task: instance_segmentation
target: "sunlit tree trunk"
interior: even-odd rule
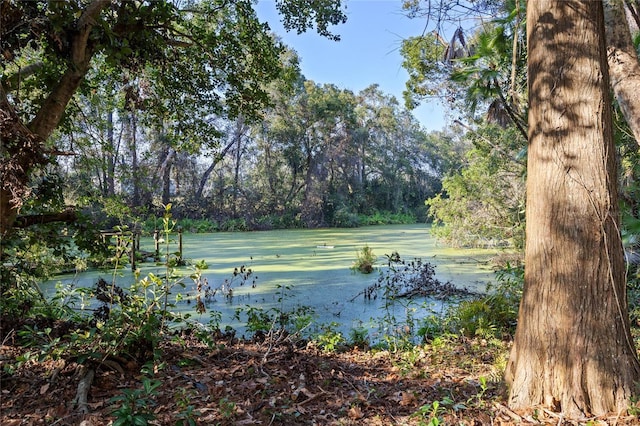
[[[536,0],[527,3],[529,95],[530,99],[525,262],[525,284],[514,343],[506,374],[510,389],[509,404],[512,409],[524,409],[540,406],[575,417],[616,413],[627,408],[629,399],[640,376],[640,370],[629,328],[622,247],[619,230],[619,215],[617,202],[616,155],[613,140],[605,46],[602,2],[574,0]]]
[[[114,134],[113,111],[109,111],[107,118],[107,148],[104,153],[106,164],[105,182],[104,195],[111,197],[115,195],[115,170],[117,154],[118,150],[117,150],[114,138]]]
[[[140,206],[142,202],[140,183],[141,179],[140,172],[140,167],[138,158],[137,129],[137,118],[135,114],[135,110],[130,110],[125,113],[124,121],[125,131],[124,135],[128,148],[131,161],[130,166],[131,167],[130,172],[132,189],[131,194],[131,204],[136,207]]]
[[[234,170],[233,182],[232,205],[232,216],[236,219],[238,216],[238,196],[241,190],[240,179],[240,173],[242,156],[245,149],[243,146],[242,141],[243,137],[248,129],[245,124],[244,117],[241,116],[236,119],[234,134],[234,139],[236,148],[235,151],[233,172]]]
[[[160,167],[159,174],[162,179],[162,190],[161,201],[163,205],[168,205],[171,201],[171,175],[174,161],[175,161],[176,152],[172,147],[167,147],[166,154],[164,158]]]

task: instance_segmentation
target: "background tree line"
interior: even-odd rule
[[[287,79],[274,82],[265,88],[273,103],[257,118],[241,114],[232,120],[195,106],[179,111],[185,118],[172,116],[176,110],[158,117],[156,110],[144,106],[162,97],[143,73],[138,73],[135,83],[117,83],[102,71],[91,83],[92,89],[74,98],[72,119],[68,131],[57,138],[56,146],[75,154],[60,160],[56,173],[65,184],[65,198],[72,204],[95,208],[116,200],[140,218],[160,214],[163,205],[172,203],[175,218],[206,219],[219,224],[233,224],[241,229],[264,229],[282,227],[359,226],[361,215],[374,215],[381,212],[405,216],[405,220],[425,219],[424,200],[440,191],[440,180],[450,166],[460,161],[458,151],[447,148],[455,137],[424,131],[414,117],[394,98],[383,93],[374,85],[357,94],[331,85],[318,85],[300,75],[295,54],[287,51],[282,58],[289,68]]]

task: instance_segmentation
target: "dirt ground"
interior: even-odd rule
[[[425,345],[396,353],[351,348],[327,354],[310,343],[290,341],[281,337],[258,341],[221,340],[214,350],[196,342],[182,339],[165,342],[162,346],[162,360],[142,374],[143,366],[127,359],[109,359],[88,369],[71,360],[28,360],[27,348],[12,345],[8,338],[0,348],[1,380],[0,423],[4,426],[31,425],[111,425],[117,420],[114,412],[123,402],[113,402],[112,398],[128,394],[141,411],[145,408],[154,418],[147,424],[158,425],[194,424],[201,425],[440,425],[588,424],[635,424],[636,418],[589,419],[591,422],[569,422],[545,410],[517,414],[507,409],[503,398],[505,391],[499,367],[505,363],[509,345],[505,342],[494,344],[480,340],[459,339],[442,344]],[[76,400],[80,383],[89,384],[86,404]],[[158,381],[156,387],[144,388],[145,378]],[[89,369],[95,373],[92,380],[86,380]]]

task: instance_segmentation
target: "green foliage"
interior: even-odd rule
[[[246,231],[250,230],[249,226],[245,218],[238,218],[236,219],[229,219],[225,221],[220,224],[220,230],[222,231],[237,232]]]
[[[10,318],[30,317],[33,313],[32,308],[43,306],[46,301],[38,286],[38,278],[21,273],[15,269],[1,266],[0,287],[1,291],[0,306],[2,314]]]
[[[456,402],[449,397],[445,397],[440,400],[433,401],[432,403],[421,406],[411,417],[420,419],[418,424],[428,426],[437,426],[445,424],[442,415],[448,410],[455,412],[467,409],[467,407],[464,403]]]
[[[156,419],[152,409],[154,404],[153,398],[157,395],[157,389],[162,383],[158,380],[153,380],[147,377],[142,377],[142,389],[124,389],[121,394],[110,399],[110,404],[120,405],[111,412],[116,418],[112,425],[117,426],[146,426],[151,420]]]
[[[640,397],[635,395],[631,397],[630,397],[629,401],[628,414],[635,417],[640,417]]]
[[[304,227],[299,217],[290,211],[282,214],[266,214],[262,215],[255,220],[255,225],[258,230],[285,229],[298,229]]]
[[[351,268],[354,271],[366,274],[373,272],[375,263],[378,257],[374,254],[372,249],[366,244],[357,254],[357,258]]]
[[[425,202],[429,208],[429,214],[433,219],[432,233],[453,246],[499,246],[508,245],[520,248],[524,245],[524,205],[525,201],[524,166],[518,158],[518,152],[523,149],[524,144],[513,130],[502,130],[496,127],[487,126],[467,135],[472,141],[475,147],[467,153],[467,164],[462,170],[443,179],[443,192]]]
[[[214,232],[219,230],[218,224],[208,219],[195,219],[184,218],[177,220],[177,227],[182,228],[185,232],[196,233],[209,233]]]
[[[330,324],[325,324],[320,327],[320,331],[312,337],[312,338],[322,350],[329,353],[337,351],[340,347],[346,343],[346,340],[341,332],[337,331],[339,324],[335,322],[331,322]]]
[[[277,299],[279,306],[268,308],[259,307],[248,305],[236,308],[234,314],[234,318],[240,322],[244,316],[247,330],[257,336],[263,337],[286,336],[290,339],[297,338],[301,338],[313,323],[314,312],[311,307],[297,305],[290,308],[285,304],[286,300],[291,298],[291,286],[285,285],[277,285]]]
[[[80,209],[78,221],[74,226],[76,230],[73,240],[77,248],[87,255],[87,262],[92,266],[110,269],[121,267],[129,262],[128,251],[133,241],[134,231],[139,231],[142,227],[137,215],[123,198],[116,196],[111,197],[83,197],[80,201],[85,205]],[[103,231],[111,232],[111,235],[105,235]]]
[[[96,312],[105,313],[96,318],[96,329],[100,336],[94,336],[93,345],[97,346],[94,351],[118,354],[124,354],[135,359],[146,361],[153,356],[164,331],[164,319],[169,315],[168,311],[169,307],[165,301],[166,286],[162,279],[150,273],[149,276],[135,282],[127,292],[112,284],[104,287],[105,294],[102,309]]]
[[[361,349],[366,349],[370,346],[369,331],[364,327],[360,326],[360,327],[351,328],[349,332],[349,342],[352,346],[357,347]]]
[[[361,217],[356,213],[345,207],[339,209],[334,213],[332,222],[332,226],[340,228],[355,228],[361,226]]]
[[[405,93],[405,102],[410,109],[419,105],[421,101],[444,90],[444,82],[449,73],[449,69],[443,61],[445,51],[445,47],[433,33],[426,33],[422,36],[412,37],[403,40],[400,52],[403,58],[402,66],[406,69],[409,75],[409,79],[406,83],[407,89]]]
[[[201,415],[201,413],[195,409],[190,400],[193,392],[181,387],[176,390],[174,397],[176,399],[177,405],[180,410],[176,417],[178,418],[175,424],[177,426],[195,426],[198,424],[197,420]]]
[[[266,309],[264,308],[247,305],[243,307],[236,308],[234,315],[235,320],[241,321],[244,315],[246,319],[246,327],[249,332],[262,334],[274,331],[285,331],[292,334],[299,334],[312,323],[313,309],[306,306],[300,306],[290,309],[285,309],[284,307],[270,308]]]
[[[449,326],[453,331],[470,337],[477,336],[485,338],[512,336],[515,330],[524,280],[524,268],[507,265],[505,269],[498,272],[497,277],[498,283],[495,288],[489,286],[487,294],[478,299],[463,301],[459,304],[450,308],[448,313],[449,321]]]
[[[436,338],[450,334],[453,327],[451,327],[451,317],[433,314],[430,314],[418,321],[417,335],[425,342],[431,342]]]
[[[220,411],[221,416],[225,419],[230,419],[235,417],[236,411],[236,406],[235,402],[231,401],[228,398],[224,397],[218,401],[218,407]]]
[[[364,226],[369,225],[376,225],[399,224],[407,224],[416,223],[416,219],[415,215],[408,213],[399,213],[383,212],[377,211],[370,215],[359,215],[359,224]]]
[[[432,403],[421,406],[411,417],[419,417],[419,425],[432,426],[436,426],[443,425],[444,420],[440,415],[446,410],[441,405],[440,401],[433,401]]]

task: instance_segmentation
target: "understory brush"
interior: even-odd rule
[[[496,273],[496,285],[490,283],[487,287],[487,292],[482,296],[468,300],[464,300],[457,304],[450,306],[444,320],[449,330],[469,337],[496,338],[505,338],[512,335],[515,331],[519,307],[524,281],[524,267],[512,267],[508,265]]]
[[[393,374],[423,380],[437,380],[438,366],[458,363],[457,368],[464,369],[466,377],[461,384],[450,384],[455,391],[423,395],[420,404],[410,394],[399,401],[415,407],[416,419],[427,424],[440,424],[450,414],[473,407],[483,409],[487,393],[498,392],[501,374],[506,364],[507,341],[514,328],[522,286],[522,268],[509,268],[497,274],[497,284],[485,295],[479,295],[436,280],[434,266],[419,259],[404,261],[397,252],[386,256],[386,264],[379,268],[378,280],[359,294],[366,301],[382,297],[382,314],[374,331],[359,324],[345,332],[339,323],[317,324],[313,308],[296,304],[291,286],[277,286],[274,306],[244,305],[236,307],[235,318],[245,324],[246,339],[237,339],[234,330],[220,330],[221,314],[209,306],[220,294],[228,304],[234,302],[234,289],[243,285],[255,287],[257,278],[250,265],[241,265],[218,287],[213,288],[203,275],[208,266],[203,262],[188,262],[188,273],[177,273],[171,243],[177,224],[172,218],[169,204],[162,219],[162,271],[144,276],[136,274],[132,283],[118,285],[116,271],[125,261],[126,246],[133,243],[124,232],[111,248],[114,270],[113,277],[98,280],[92,288],[84,289],[71,284],[57,286],[54,296],[46,296],[38,289],[37,282],[15,271],[3,271],[16,278],[10,288],[3,288],[1,305],[4,315],[9,314],[23,321],[15,327],[3,325],[1,342],[15,341],[26,349],[19,357],[3,363],[1,372],[10,377],[31,363],[55,360],[78,364],[87,370],[105,370],[135,372],[136,377],[109,400],[109,414],[115,418],[114,424],[148,424],[156,413],[154,403],[161,395],[158,373],[180,365],[166,366],[167,347],[180,346],[180,352],[216,353],[244,341],[263,351],[262,361],[250,367],[261,372],[277,346],[286,346],[291,350],[312,353],[316,362],[351,353],[366,353],[374,360],[384,360],[394,366]],[[175,396],[181,407],[174,416],[185,424],[197,424],[199,413],[187,392]],[[198,315],[209,311],[210,320],[208,324],[177,312],[175,302],[193,302]],[[377,258],[366,245],[358,254],[357,270],[372,272]],[[223,417],[235,417],[238,401],[218,399],[218,410]],[[331,389],[323,383],[316,388],[304,388],[310,401]],[[244,227],[241,221],[232,226]]]

